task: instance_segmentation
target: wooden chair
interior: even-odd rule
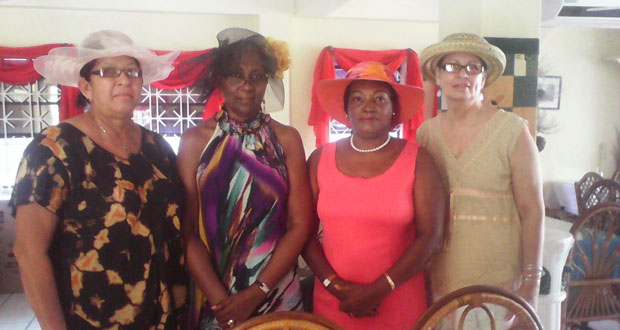
[[[585,214],[583,207],[585,194],[592,185],[597,182],[603,179],[598,173],[592,172],[587,172],[579,181],[575,182],[575,192],[578,211],[579,215]]]
[[[570,231],[574,236],[576,242],[568,257],[566,265],[570,271],[568,275],[566,284],[567,298],[563,303],[562,312],[562,328],[583,328],[588,321],[603,320],[620,320],[620,205],[613,203],[604,203],[592,209],[572,226]]]
[[[514,294],[500,288],[484,285],[476,285],[457,290],[445,296],[431,306],[418,321],[414,327],[414,330],[428,330],[433,329],[439,324],[440,320],[454,312],[461,307],[466,307],[461,315],[457,329],[462,330],[464,321],[468,313],[475,308],[480,308],[485,311],[489,318],[492,329],[496,329],[496,322],[493,315],[489,309],[489,305],[501,306],[513,313],[519,321],[522,329],[528,329],[543,330],[542,325],[537,315],[531,306],[524,300],[520,297]]]
[[[291,312],[276,312],[252,318],[240,324],[233,329],[238,330],[314,330],[344,330],[344,328],[329,320],[320,316],[303,312]]]
[[[585,214],[589,210],[600,204],[610,202],[616,203],[620,203],[620,183],[612,180],[606,179],[601,179],[593,184],[583,195],[583,201],[582,210],[584,212],[579,214]]]

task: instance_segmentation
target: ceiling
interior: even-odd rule
[[[266,13],[278,13],[312,17],[355,18],[363,19],[424,21],[435,22],[439,19],[439,0],[270,0],[230,0],[226,1],[210,0],[105,0],[0,0],[0,6],[45,8],[54,9],[113,10],[124,11],[144,11],[161,12],[254,15]],[[608,28],[620,28],[620,0],[542,0],[541,26],[572,25]]]

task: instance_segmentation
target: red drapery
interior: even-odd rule
[[[38,46],[13,48],[7,47],[0,47],[0,82],[16,85],[31,83],[42,77],[34,70],[32,60],[37,57],[48,53],[50,49],[62,46],[72,46],[65,44],[47,44]],[[181,52],[174,63],[175,68],[165,80],[152,83],[151,85],[157,88],[166,90],[184,88],[194,85],[202,76],[205,72],[205,61],[198,61],[194,59],[207,54],[211,49]],[[80,93],[78,88],[62,86],[59,107],[59,117],[61,121],[83,113],[83,109],[75,106],[76,100]],[[203,118],[209,118],[219,109],[223,99],[217,90],[205,106]],[[167,53],[170,51],[154,51],[159,55]]]
[[[57,47],[64,46],[61,44],[47,44],[43,45],[30,47],[19,47],[15,48],[7,47],[0,47],[0,82],[2,82],[14,85],[21,85],[31,83],[39,79],[41,76],[34,70],[32,60],[37,57],[48,53],[50,49]]]
[[[419,69],[417,53],[410,49],[398,50],[371,51],[365,50],[349,49],[326,47],[320,53],[315,67],[314,76],[314,81],[312,91],[312,103],[308,123],[313,127],[316,138],[316,147],[321,146],[328,142],[328,133],[329,116],[323,109],[318,100],[317,85],[320,80],[329,79],[334,79],[335,72],[334,61],[344,70],[347,71],[356,64],[363,61],[376,61],[384,64],[394,71],[399,69],[406,60],[407,62],[406,84],[422,88],[422,81]],[[423,122],[424,114],[424,105],[422,105],[415,117],[403,124],[403,136],[409,140],[414,140],[417,127]]]

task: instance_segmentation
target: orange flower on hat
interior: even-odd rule
[[[289,46],[285,41],[279,41],[274,39],[270,37],[267,37],[266,40],[272,50],[274,55],[277,59],[277,66],[275,74],[276,78],[282,79],[284,71],[288,70],[291,64]]]

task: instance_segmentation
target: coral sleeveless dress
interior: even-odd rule
[[[371,283],[392,267],[415,238],[415,230],[413,193],[414,176],[418,145],[408,142],[390,168],[386,172],[371,178],[351,177],[339,172],[335,159],[336,143],[327,144],[322,152],[317,171],[317,179],[319,187],[317,210],[322,226],[322,243],[327,260],[341,279],[359,283]],[[424,273],[420,272],[386,296],[379,306],[377,317],[352,318],[338,309],[340,301],[326,290],[318,279],[315,281],[314,296],[314,313],[334,321],[347,329],[411,329],[426,308],[426,299]]]

